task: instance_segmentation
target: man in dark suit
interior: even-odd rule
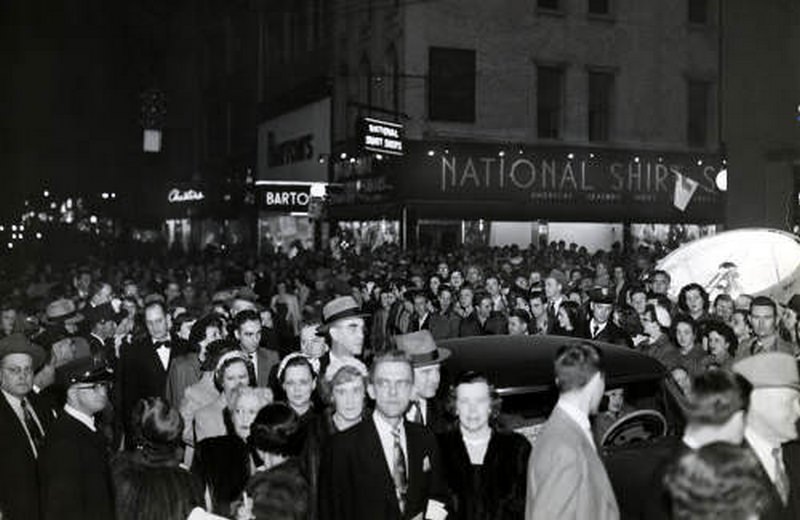
[[[591,318],[580,332],[580,335],[585,338],[615,344],[632,348],[633,344],[632,340],[628,334],[619,327],[611,320],[614,305],[614,293],[609,289],[605,287],[589,290]]]
[[[439,433],[445,431],[450,425],[447,419],[441,399],[437,399],[441,376],[440,368],[442,362],[448,358],[451,354],[449,350],[437,347],[431,333],[426,330],[396,336],[397,347],[408,355],[412,363],[414,371],[414,385],[411,397],[411,402],[405,416],[407,420],[426,426],[434,432]]]
[[[59,373],[60,382],[67,390],[67,400],[63,412],[53,424],[42,450],[41,461],[41,497],[42,517],[46,520],[55,519],[74,520],[114,518],[112,487],[106,440],[95,424],[94,416],[105,408],[108,403],[107,384],[113,378],[110,369],[90,358],[81,358],[64,365]]]
[[[410,332],[422,330],[430,330],[430,323],[431,313],[430,302],[427,294],[423,291],[413,291],[413,304],[414,310],[410,317],[409,330]]]
[[[475,301],[474,312],[462,319],[459,328],[459,337],[505,334],[507,332],[506,327],[506,320],[502,313],[493,310],[493,302],[491,296],[485,292],[475,294],[474,301]]]
[[[108,302],[94,307],[86,307],[83,312],[88,328],[88,334],[86,337],[90,347],[92,357],[107,364],[114,370],[117,364],[117,356],[113,340],[116,329],[116,316],[112,307]]]
[[[682,438],[666,438],[653,449],[648,449],[645,455],[637,451],[637,458],[624,468],[608,466],[609,472],[618,478],[613,482],[624,516],[656,520],[672,518],[669,496],[664,487],[664,476],[671,465],[687,452],[717,442],[741,445],[744,437],[745,416],[749,403],[752,386],[743,376],[724,370],[711,370],[695,378],[692,384],[692,395],[686,411],[687,422]],[[648,489],[642,489],[642,485],[649,481]]]
[[[0,496],[0,510],[5,518],[12,520],[40,519],[39,494],[39,475],[37,463],[44,439],[49,435],[52,412],[41,405],[32,390],[34,373],[44,362],[46,352],[40,347],[31,343],[20,333],[14,333],[0,340],[0,425]]]
[[[145,308],[145,323],[149,336],[142,341],[124,346],[121,351],[117,381],[122,414],[121,420],[124,426],[126,438],[126,446],[131,448],[131,411],[140,398],[155,396],[165,397],[167,373],[172,359],[184,353],[185,348],[174,344],[170,334],[170,320],[163,303],[159,301],[152,301]]]
[[[782,352],[767,352],[748,357],[736,363],[733,367],[734,371],[744,376],[753,386],[745,429],[745,444],[757,457],[763,470],[762,475],[772,495],[772,502],[768,510],[758,518],[765,520],[797,519],[800,515],[800,445],[798,441],[797,423],[800,418],[800,377],[797,363],[793,356]]]
[[[276,351],[259,347],[261,341],[262,323],[259,314],[252,310],[243,310],[236,315],[233,322],[234,335],[241,349],[247,356],[253,366],[256,377],[256,386],[263,387],[269,387],[270,373],[279,362],[279,357]]]
[[[443,479],[438,449],[434,435],[424,427],[404,420],[403,416],[408,406],[413,386],[413,368],[407,356],[403,352],[391,351],[375,357],[367,390],[376,403],[374,414],[348,430],[334,435],[326,449],[321,466],[320,489],[320,519],[325,520],[395,520],[417,518],[440,520],[446,516],[446,487]]]

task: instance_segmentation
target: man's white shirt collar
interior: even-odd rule
[[[65,404],[64,409],[65,412],[89,428],[92,432],[97,432],[94,418],[72,407],[68,404]]]
[[[377,410],[373,412],[372,417],[374,423],[382,446],[386,462],[388,466],[390,474],[393,472],[394,452],[394,437],[392,433],[395,428],[389,423]],[[406,436],[404,425],[402,418],[399,423],[400,440],[406,460],[406,467],[408,467],[408,460]]]
[[[591,430],[591,427],[588,416],[576,407],[569,403],[561,400],[559,400],[556,406],[558,407],[576,423],[584,433],[594,447],[594,441]]]
[[[745,427],[745,438],[756,454],[762,466],[768,475],[773,484],[776,479],[776,473],[775,460],[772,454],[772,450],[776,447],[781,447],[769,443],[766,439],[751,428]]]

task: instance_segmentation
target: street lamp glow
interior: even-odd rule
[[[48,190],[44,190],[43,192],[43,196],[46,198],[49,197],[50,193]]]
[[[435,154],[434,150],[428,150],[427,153],[427,155],[431,157],[435,155]]]
[[[104,200],[109,198],[109,193],[105,192],[104,191],[101,195],[102,199],[104,199]]]
[[[42,239],[42,234],[39,232],[36,233],[36,238],[38,239]]]
[[[97,216],[93,215],[91,215],[89,220],[91,224],[97,224],[98,220]]]
[[[7,244],[8,249],[13,249],[14,246],[13,243],[10,242],[8,243]]]
[[[17,226],[16,225],[12,225],[11,228],[12,231],[16,231],[17,230]]]
[[[115,199],[116,197],[116,193],[114,192],[113,191],[110,195],[112,199]]]

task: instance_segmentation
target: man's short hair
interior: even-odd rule
[[[725,293],[719,293],[714,300],[713,305],[715,306],[720,302],[730,302],[731,304],[735,303],[733,299],[729,294]]]
[[[669,283],[670,281],[671,283],[671,277],[669,273],[663,270],[654,270],[650,278],[651,281],[655,279],[655,277],[660,275],[665,277]]]
[[[531,320],[531,316],[529,312],[524,309],[513,309],[509,314],[509,319],[515,317],[521,320],[525,325],[529,325]]]
[[[375,356],[369,370],[369,382],[374,384],[374,376],[377,369],[380,364],[395,362],[403,363],[407,364],[412,375],[412,379],[413,381],[414,368],[410,358],[404,351],[397,349],[389,350]]]
[[[544,292],[539,290],[535,290],[537,291],[531,291],[528,296],[528,300],[539,299],[542,304],[544,304],[545,303],[547,298]]]
[[[554,364],[554,369],[556,384],[561,393],[582,388],[587,384],[596,373],[601,372],[601,352],[593,345],[589,343],[578,343],[578,344],[562,346],[557,352]]]
[[[144,312],[153,307],[159,307],[166,316],[168,312],[166,305],[163,300],[158,299],[154,299],[146,302],[143,308]]]
[[[233,320],[232,327],[233,325],[233,330],[239,330],[242,325],[246,322],[251,321],[255,321],[261,323],[261,319],[259,314],[255,311],[250,309],[246,309],[237,313]]]
[[[751,300],[750,305],[750,311],[751,315],[754,307],[769,307],[773,310],[773,314],[777,317],[777,307],[774,301],[770,298],[766,296],[757,296]]]
[[[749,405],[752,386],[743,376],[723,369],[712,369],[694,378],[692,386],[693,393],[686,411],[687,420],[692,423],[703,425],[721,425],[728,421],[734,414],[740,411],[746,411]]]
[[[483,300],[488,300],[492,303],[492,296],[487,292],[482,290],[473,294],[473,303],[475,306],[479,306]]]

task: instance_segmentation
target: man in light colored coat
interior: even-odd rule
[[[560,395],[558,402],[534,446],[528,465],[528,484],[525,513],[526,520],[547,520],[574,519],[615,520],[619,518],[619,509],[606,471],[598,455],[590,429],[589,415],[596,413],[605,388],[604,377],[600,367],[600,352],[588,342],[563,347],[557,352],[554,371]]]

